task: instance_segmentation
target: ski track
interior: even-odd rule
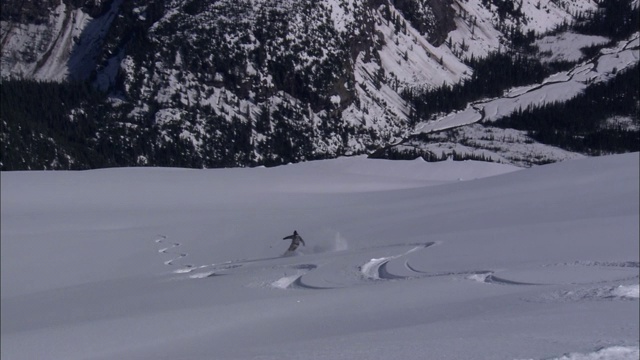
[[[640,286],[636,283],[631,285],[619,285],[597,286],[582,286],[548,292],[527,300],[527,301],[548,303],[557,302],[567,303],[572,302],[597,301],[639,301]]]
[[[379,258],[375,258],[364,264],[358,267],[365,278],[375,280],[386,280],[405,279],[412,278],[412,276],[403,276],[392,274],[386,269],[389,262],[405,256],[417,251],[425,249],[436,244],[433,242],[427,242],[429,243],[417,244],[408,244],[415,247],[403,253],[387,257]]]
[[[533,283],[510,280],[502,277],[495,276],[493,271],[479,271],[468,275],[466,279],[484,283],[497,285],[518,286],[563,286],[562,290],[556,290],[527,299],[525,301],[544,302],[571,302],[594,301],[637,301],[640,297],[640,287],[637,282],[640,277],[640,274],[616,279],[587,281],[579,283],[575,282],[563,283]],[[555,266],[577,266],[611,268],[629,268],[636,269],[640,268],[640,263],[633,261],[614,262],[598,261],[578,261],[571,263],[562,263],[544,266],[546,267]],[[460,275],[465,273],[448,273],[451,275]]]
[[[272,272],[281,272],[280,276],[271,281],[261,282],[264,286],[274,289],[328,290],[388,281],[406,280],[436,277],[460,277],[472,281],[491,285],[506,286],[581,286],[576,288],[557,290],[539,297],[538,301],[551,301],[618,300],[638,300],[638,286],[634,280],[640,279],[640,274],[634,274],[624,278],[565,283],[559,282],[540,283],[521,281],[502,276],[496,276],[496,270],[472,270],[431,272],[420,270],[411,264],[410,260],[405,258],[410,254],[424,250],[436,244],[435,242],[400,244],[377,246],[340,253],[340,258],[355,257],[360,253],[383,250],[389,250],[400,247],[411,247],[406,251],[383,257],[374,258],[356,267],[359,275],[352,279],[353,270],[349,270],[345,273],[336,276],[336,271],[345,261],[340,265],[333,263],[339,260],[333,259],[321,266],[314,263],[303,262],[290,264],[274,264],[270,261],[288,258],[281,256],[252,259],[241,259],[203,265],[177,264],[189,254],[175,250],[182,244],[169,241],[166,235],[159,235],[155,242],[164,246],[157,252],[174,256],[163,263],[168,266],[181,266],[172,272],[176,274],[185,274],[187,279],[203,279],[226,275],[241,274],[258,274]],[[585,260],[544,265],[543,268],[556,267],[577,267],[633,269],[640,269],[640,261],[609,261]],[[403,261],[402,265],[406,272],[397,275],[388,267],[394,261]],[[307,280],[307,275],[314,275],[314,278]],[[305,260],[298,256],[290,259]],[[347,267],[349,262],[358,260],[352,259],[346,261]]]
[[[286,267],[298,270],[295,275],[281,277],[281,278],[271,283],[271,287],[282,289],[302,288],[307,289],[324,289],[324,288],[306,284],[302,281],[302,277],[307,273],[317,268],[319,265],[311,264],[299,264],[295,265],[291,265]]]
[[[491,284],[506,285],[521,285],[525,286],[538,285],[550,285],[548,284],[542,284],[536,283],[522,282],[510,280],[493,275],[493,273],[491,273],[486,276],[484,282]]]
[[[635,269],[640,269],[640,262],[634,261],[617,261],[619,262],[611,261],[576,261],[571,263],[560,263],[547,266],[550,267],[554,266],[561,267],[575,267],[573,266],[593,268],[592,267],[609,269],[614,268],[624,269],[628,268]],[[640,279],[640,272],[636,271],[634,275],[633,275],[612,280],[605,280],[593,281],[585,283],[572,283],[572,285],[587,285],[604,284],[614,282],[628,282],[636,279]]]
[[[330,285],[325,286],[316,284],[312,281],[307,281],[304,276],[319,269],[319,265],[311,263],[304,263],[280,265],[268,265],[271,260],[283,259],[288,257],[278,256],[255,259],[243,259],[205,265],[187,265],[181,269],[175,270],[175,274],[188,274],[187,279],[202,279],[226,274],[255,273],[278,270],[278,269],[295,270],[295,274],[287,274],[267,283],[269,287],[280,289],[328,289],[343,288],[347,286],[353,286],[362,281],[342,283],[342,279],[331,280],[321,276],[321,281]],[[374,246],[368,248],[346,252],[340,252],[340,256],[353,256],[362,251],[371,251],[401,247],[412,247],[406,252],[381,258],[381,262],[376,263],[371,261],[358,267],[359,271],[368,279],[390,280],[395,279],[408,279],[414,276],[400,276],[392,274],[387,270],[386,265],[390,260],[398,259],[411,253],[425,249],[437,243],[428,241],[427,243],[416,243]],[[178,257],[168,261],[164,264],[171,265],[188,254],[178,253]],[[173,242],[169,247],[159,250],[159,252],[168,253],[170,249],[181,245]],[[155,241],[162,244],[167,238],[163,236]],[[329,273],[336,268],[327,266]],[[297,257],[291,258],[303,260]]]
[[[176,266],[177,261],[184,258],[189,255],[186,253],[176,252],[172,250],[178,248],[182,244],[175,242],[167,242],[167,236],[163,235],[158,235],[158,238],[154,240],[157,244],[170,245],[157,251],[160,253],[170,255],[178,255],[171,259],[164,262],[165,265],[170,266]],[[193,265],[189,264],[183,264],[181,268],[174,271],[176,273],[186,273],[192,271]]]
[[[634,261],[613,262],[611,261],[576,261],[569,263],[569,262],[554,264],[549,266],[586,266],[609,267],[614,267],[623,268],[627,267],[634,268],[640,268],[640,262]]]

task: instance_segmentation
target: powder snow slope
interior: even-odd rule
[[[638,153],[570,161],[523,170],[507,165],[472,162],[383,161],[357,157],[297,164],[272,168],[193,170],[159,168],[135,168],[72,172],[1,172],[1,354],[3,359],[380,359],[398,358],[459,359],[636,359],[638,352],[639,157]],[[297,229],[307,244],[297,256],[280,257],[289,243],[280,239]]]

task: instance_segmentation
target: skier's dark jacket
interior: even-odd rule
[[[291,235],[284,237],[283,240],[287,240],[291,238],[292,242],[288,250],[289,251],[294,251],[299,245],[301,242],[305,247],[306,245],[304,241],[298,233],[294,229],[294,233]]]

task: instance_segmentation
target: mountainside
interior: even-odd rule
[[[505,54],[512,65],[515,54],[521,54],[539,67],[538,76],[501,84],[501,92],[515,86],[535,84],[557,71],[567,71],[585,61],[597,58],[597,53],[557,59],[558,50],[541,43],[534,46],[537,35],[569,29],[586,33],[571,44],[612,46],[608,41],[628,39],[637,28],[637,1],[612,1],[616,6],[599,5],[597,1],[407,0],[313,0],[125,1],[64,1],[56,2],[10,1],[3,3],[0,39],[2,46],[2,169],[81,168],[140,165],[203,167],[266,165],[372,152],[410,136],[418,125],[459,108],[424,110],[433,103],[427,93],[435,89],[471,84],[505,67],[494,61],[496,54]],[[469,98],[455,94],[448,96],[469,103],[492,95],[486,85]],[[637,93],[634,117],[620,113],[638,138]],[[632,69],[638,58],[638,44],[630,46],[631,58],[623,65]],[[512,156],[502,156],[502,161],[528,165],[536,161],[514,161]],[[549,162],[575,156],[553,152]],[[394,157],[393,151],[386,148],[378,156]],[[411,153],[434,158],[435,151]],[[59,83],[35,83],[29,79]]]

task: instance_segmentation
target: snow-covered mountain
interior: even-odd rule
[[[468,104],[465,109],[437,117],[429,121],[419,122],[414,128],[413,134],[399,144],[394,144],[384,150],[397,154],[408,153],[412,156],[428,154],[432,156],[446,157],[455,153],[470,155],[485,159],[527,166],[533,163],[544,163],[582,157],[580,153],[568,151],[557,147],[541,144],[535,141],[524,131],[494,127],[492,123],[526,109],[569,101],[585,91],[589,86],[610,81],[620,71],[624,71],[637,65],[639,59],[640,33],[636,33],[631,37],[602,49],[598,55],[580,63],[569,70],[556,73],[544,79],[541,83],[507,89],[501,97],[481,99]],[[549,55],[567,59],[580,58],[580,49],[589,44],[607,41],[603,38],[564,33],[557,39],[542,38],[539,42],[540,48],[557,46]],[[629,124],[620,126],[637,131],[639,123],[637,117],[629,120]]]
[[[109,5],[112,1],[102,0],[80,1],[26,1],[6,0],[2,5],[1,37],[2,49],[1,67],[3,79],[15,77],[49,81],[63,81],[76,78],[87,78],[96,65],[96,57],[113,19],[117,12],[117,6]]]
[[[514,51],[522,41],[594,15],[599,9],[597,1],[539,0],[502,1],[498,0],[326,0],[320,1],[224,0],[209,2],[182,0],[86,1],[82,2],[61,0],[47,3],[46,9],[29,6],[29,1],[5,4],[20,9],[2,16],[2,79],[21,78],[58,81],[87,79],[109,95],[97,104],[79,103],[66,111],[61,121],[88,127],[72,134],[50,134],[35,126],[19,124],[3,115],[3,137],[16,146],[4,148],[3,154],[25,151],[16,138],[29,131],[40,148],[54,148],[35,163],[45,167],[78,168],[119,165],[173,165],[199,167],[273,164],[370,152],[423,130],[425,120],[412,118],[414,105],[403,95],[408,91],[461,83],[477,75],[468,60],[484,58],[495,52]],[[572,56],[560,59],[579,63],[585,59],[576,47],[606,43],[602,36],[583,36],[569,44]],[[551,51],[550,59],[557,60],[566,47],[554,48],[561,36],[539,40],[542,51]],[[29,160],[20,159],[15,168],[30,168]],[[628,64],[637,63],[637,45]],[[88,139],[80,146],[77,142],[78,133]],[[4,155],[3,164],[20,156]],[[87,154],[78,155],[78,147],[86,149]]]

